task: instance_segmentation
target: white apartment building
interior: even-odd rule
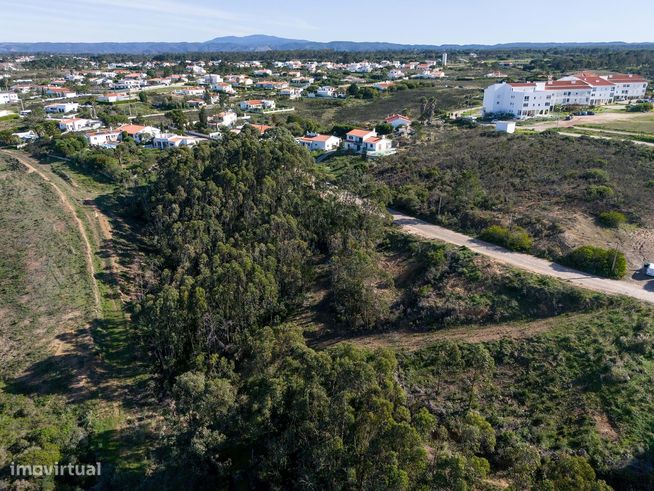
[[[519,118],[547,115],[553,106],[597,106],[611,103],[615,100],[626,100],[644,98],[648,84],[646,79],[638,75],[627,75],[619,74],[600,76],[592,73],[584,72],[574,75],[567,76],[556,81],[521,83],[500,83],[489,86],[484,93],[484,113],[509,113]]]
[[[546,82],[532,82],[530,83],[506,83],[494,84],[488,87],[484,93],[484,113],[509,113],[519,118],[525,118],[550,114],[551,109],[553,105],[553,92],[546,90]]]
[[[615,93],[615,100],[619,100],[642,99],[645,95],[648,84],[647,80],[643,76],[632,74],[615,74],[602,76],[600,77],[612,83],[616,86]]]
[[[588,84],[582,81],[576,80],[563,80],[548,82],[546,84],[546,90],[551,91],[553,95],[553,105],[589,105],[592,97],[592,87]]]
[[[588,76],[576,76],[563,77],[560,81],[568,81],[577,80],[586,83],[591,89],[589,105],[594,106],[607,104],[613,102],[615,96],[616,86],[612,83],[598,76],[586,75]]]
[[[0,104],[2,104],[17,103],[19,99],[17,94],[12,92],[0,92]]]

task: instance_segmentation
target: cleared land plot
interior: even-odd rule
[[[0,278],[0,360],[0,378],[11,377],[54,354],[61,343],[60,338],[80,328],[88,321],[93,309],[93,294],[82,242],[75,224],[57,196],[43,179],[34,173],[27,173],[21,165],[0,156]]]
[[[445,111],[462,108],[469,104],[473,107],[479,103],[475,98],[481,95],[480,90],[471,88],[467,89],[432,87],[423,87],[393,92],[372,100],[350,99],[346,101],[337,99],[304,99],[300,101],[293,101],[297,114],[303,117],[315,119],[328,127],[336,123],[352,123],[379,122],[389,115],[395,113],[402,113],[417,118],[420,114],[420,102],[423,97],[435,97],[437,101],[437,109]]]
[[[610,121],[600,124],[580,124],[579,127],[585,127],[619,131],[639,133],[650,133],[654,134],[654,113],[645,113],[641,114],[635,113],[626,113],[626,119],[621,119]]]

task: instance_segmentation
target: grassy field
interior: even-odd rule
[[[645,133],[654,134],[654,113],[643,113],[645,114],[633,115],[629,120],[608,122],[603,124],[578,125],[581,127],[586,127],[611,130],[640,133]]]
[[[59,199],[42,179],[34,174],[29,174],[18,164],[0,157],[0,228],[3,232],[0,237],[0,351],[3,362],[0,368],[0,379],[16,375],[30,366],[51,356],[60,338],[73,332],[89,320],[93,305],[90,279],[85,260],[81,238],[70,216],[63,208]]]

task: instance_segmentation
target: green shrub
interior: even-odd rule
[[[588,200],[596,200],[608,198],[613,197],[615,193],[611,187],[604,185],[590,185],[586,190],[586,196]]]
[[[609,181],[609,175],[607,171],[603,169],[599,168],[592,168],[587,170],[581,175],[584,179],[592,181],[599,183],[605,183]]]
[[[629,112],[648,112],[653,110],[654,108],[654,104],[647,102],[643,103],[640,103],[626,106],[628,107],[625,109]]]
[[[601,225],[606,227],[613,228],[618,228],[621,224],[626,223],[627,219],[625,215],[618,211],[606,211],[599,214],[598,220]]]
[[[624,277],[627,269],[627,263],[623,253],[615,249],[605,249],[593,246],[583,246],[573,250],[562,259],[562,263],[569,266],[591,274],[617,279]]]
[[[482,240],[503,246],[514,251],[522,251],[527,252],[531,250],[533,244],[533,240],[525,230],[521,228],[516,228],[511,230],[505,227],[497,225],[493,225],[484,229],[479,236]]]

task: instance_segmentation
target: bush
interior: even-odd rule
[[[620,279],[626,274],[627,266],[626,258],[623,253],[615,249],[604,249],[599,247],[589,246],[583,246],[575,249],[562,259],[562,263],[569,266],[588,273],[615,279]]]
[[[493,225],[484,229],[479,236],[482,240],[503,246],[511,250],[527,252],[531,250],[533,244],[533,240],[525,230],[521,228],[516,228],[511,230],[505,227],[497,225]]]
[[[586,190],[586,196],[589,201],[598,200],[613,197],[615,193],[611,187],[603,185],[590,185]]]
[[[643,103],[640,103],[626,106],[628,107],[625,109],[629,112],[648,112],[653,110],[654,108],[654,104],[647,102]]]
[[[607,171],[603,169],[597,168],[592,168],[585,171],[582,175],[583,178],[587,180],[592,181],[599,183],[607,183],[609,180],[609,175]]]
[[[599,223],[603,226],[611,228],[618,228],[619,226],[627,221],[626,217],[623,213],[616,211],[606,211],[599,214]]]

